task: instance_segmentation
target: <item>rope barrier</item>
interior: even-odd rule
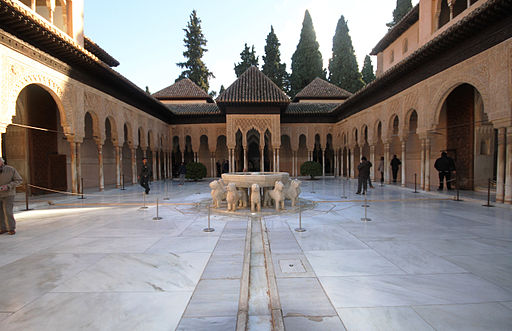
[[[48,191],[53,193],[68,194],[66,195],[80,196],[84,194],[85,193],[76,193],[65,191],[56,190],[39,186],[31,184],[27,184],[31,187],[46,191]],[[107,195],[109,197],[127,197],[131,195],[137,195],[140,193],[138,192],[135,192],[131,193],[125,194]],[[104,194],[97,194],[89,193],[91,194],[87,194],[87,196],[92,197],[106,197],[106,195]]]
[[[80,193],[76,193],[64,191],[56,190],[39,186],[30,184],[27,185],[29,186],[38,189],[55,193],[66,194],[76,196],[82,195]]]

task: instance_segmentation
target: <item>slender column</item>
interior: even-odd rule
[[[498,128],[497,165],[497,170],[496,193],[496,202],[504,202],[505,170],[506,165],[505,163],[506,153],[505,149],[506,137],[506,128]]]
[[[421,189],[425,190],[425,184],[424,186],[425,180],[425,139],[421,139],[421,143],[420,160],[420,185]]]
[[[77,186],[78,188],[77,172],[76,147],[76,143],[72,141],[70,141],[70,146],[71,164],[71,168],[72,188],[72,192],[74,193],[78,193]]]
[[[163,153],[164,157],[164,178],[167,179],[168,177],[168,153],[166,152]]]
[[[376,168],[375,159],[375,145],[370,145],[370,162],[372,163],[373,167],[372,166],[373,170],[371,172],[370,176],[373,182],[375,179],[375,173],[377,166]]]
[[[275,172],[276,170],[276,150],[277,149],[273,148],[273,160],[272,171]]]
[[[135,148],[131,148],[131,159],[132,177],[132,184],[136,184],[137,182],[137,174],[136,155],[136,150]]]
[[[147,158],[147,149],[143,147],[141,147],[143,154],[143,158]]]
[[[104,183],[103,160],[102,145],[101,143],[97,143],[98,156],[99,172],[99,178],[98,176],[99,184],[99,190],[102,191],[104,190]]]
[[[280,150],[278,147],[276,150],[276,158],[277,172],[281,171],[280,170]]]
[[[77,193],[83,191],[83,187],[81,187],[82,170],[81,165],[81,143],[76,143],[76,153],[77,173]]]
[[[260,171],[263,172],[265,171],[264,166],[264,150],[262,147],[260,150]]]
[[[232,149],[229,149],[228,152],[228,166],[229,172],[233,172],[232,159]]]
[[[36,0],[31,0],[31,9],[34,11],[36,11]]]
[[[505,181],[505,193],[504,202],[508,204],[512,204],[512,127],[507,127],[506,144],[506,158]]]
[[[322,176],[325,177],[325,155],[326,149],[324,149],[321,151],[322,155]]]
[[[161,153],[157,151],[156,153],[158,156],[157,168],[158,178],[160,181],[162,178],[162,161],[161,157],[162,155]]]
[[[352,152],[350,154],[350,176],[351,178],[355,178],[355,171],[354,156],[353,149]]]
[[[333,173],[335,178],[337,177],[338,163],[338,150],[335,150],[334,155],[334,166]]]
[[[425,142],[425,191],[430,191],[430,139],[426,137]]]
[[[243,170],[244,170],[248,171],[248,167],[247,152],[247,146],[243,146],[243,151],[244,163]]]
[[[153,180],[155,180],[158,178],[154,178],[157,176],[157,168],[156,155],[156,151],[152,151],[152,162]]]
[[[406,186],[406,138],[402,138],[404,139],[401,142],[401,156],[402,160],[401,165],[401,186],[404,187]]]
[[[121,169],[120,170],[122,160],[121,159],[122,157],[120,152],[120,148],[119,146],[115,146],[115,157],[116,175],[116,188],[118,188],[120,187],[120,183]]]
[[[385,183],[388,184],[391,182],[390,177],[390,145],[389,143],[385,143],[384,146],[384,171]]]

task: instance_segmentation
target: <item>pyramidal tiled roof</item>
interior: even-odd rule
[[[251,66],[232,84],[216,99],[217,103],[226,105],[231,104],[249,104],[260,103],[284,105],[288,104],[290,100],[287,95],[255,66]]]
[[[294,97],[293,101],[297,101],[301,99],[338,99],[345,100],[353,94],[324,80],[317,77],[310,83],[305,87]]]
[[[202,89],[192,81],[188,78],[183,78],[175,83],[151,95],[154,97],[161,100],[195,100],[199,99],[202,100],[206,100],[209,102],[213,102],[213,99]]]

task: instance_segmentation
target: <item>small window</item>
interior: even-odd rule
[[[403,42],[403,54],[407,53],[408,49],[408,40],[406,37]]]
[[[391,50],[390,57],[390,63],[393,63],[394,61],[394,50]]]

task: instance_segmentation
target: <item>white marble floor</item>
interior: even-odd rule
[[[147,201],[149,208],[141,211],[142,199],[140,187],[133,186],[124,191],[113,189],[102,192],[90,192],[85,200],[60,196],[41,197],[32,203],[36,210],[16,212],[17,235],[0,235],[0,330],[231,330],[235,327],[247,219],[213,214],[211,219],[215,232],[203,232],[207,218],[206,210],[193,204],[209,199],[208,181],[180,185],[155,182]],[[512,330],[512,207],[503,205],[488,209],[477,202],[441,200],[439,195],[428,193],[412,194],[411,190],[392,186],[377,187],[369,191],[368,222],[360,222],[363,211],[352,180],[345,189],[349,199],[341,199],[342,187],[340,180],[327,179],[314,182],[303,180],[303,199],[321,202],[302,213],[302,225],[307,232],[295,232],[299,215],[289,213],[265,217],[286,330]],[[249,319],[251,330],[268,323]],[[154,221],[157,197],[162,221]]]

